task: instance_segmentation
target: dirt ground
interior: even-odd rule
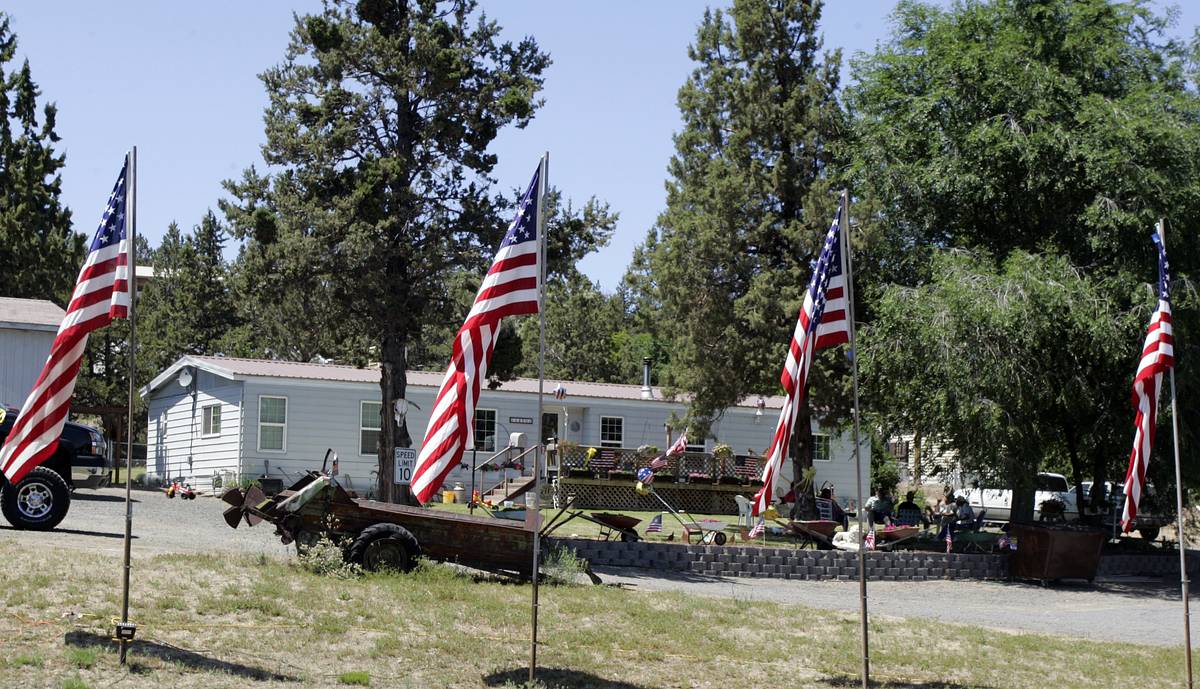
[[[1147,579],[1116,578],[1098,581],[1095,586],[1067,583],[1047,588],[1019,583],[970,581],[872,582],[868,588],[870,610],[879,622],[900,624],[902,619],[938,620],[1008,631],[1027,631],[1093,639],[1171,646],[1181,645],[1182,617],[1178,587]],[[228,553],[263,554],[278,559],[294,558],[294,550],[281,544],[269,524],[231,530],[220,517],[225,504],[210,496],[188,501],[166,499],[162,492],[134,491],[133,546],[135,573],[138,559],[171,553]],[[604,582],[647,591],[675,590],[693,595],[741,600],[801,604],[843,613],[859,609],[858,583],[699,577],[621,568],[600,569]],[[114,554],[121,553],[124,524],[124,490],[110,488],[97,491],[78,491],[67,518],[58,529],[48,533],[16,531],[2,524],[0,535],[25,544],[40,544]]]

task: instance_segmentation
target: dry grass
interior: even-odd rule
[[[361,681],[385,687],[521,687],[528,658],[528,586],[475,580],[446,567],[430,566],[410,575],[339,579],[311,574],[293,563],[243,556],[160,556],[135,559],[132,619],[139,624],[139,639],[131,649],[131,670],[122,670],[107,638],[111,618],[119,613],[119,560],[81,551],[41,550],[0,538],[1,604],[0,687],[79,687],[342,687]],[[689,597],[673,593],[641,593],[605,587],[565,586],[542,589],[539,662],[546,687],[629,689],[660,687],[853,687],[858,666],[858,627],[855,615],[743,600]],[[1177,681],[1181,650],[1001,632],[920,621],[901,623],[891,620],[871,624],[873,666],[883,686],[929,689],[1056,687],[1063,689],[1129,686],[1167,686]]]

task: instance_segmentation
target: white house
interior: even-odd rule
[[[0,403],[20,408],[31,391],[46,360],[60,324],[65,314],[61,308],[49,301],[0,297]]]
[[[148,478],[184,478],[200,489],[210,489],[215,477],[274,477],[288,484],[310,469],[319,468],[327,448],[333,448],[340,457],[340,473],[352,488],[365,492],[374,483],[381,410],[378,369],[334,365],[185,355],[160,374],[140,392],[148,404]],[[667,447],[666,425],[671,416],[684,416],[684,402],[665,399],[661,389],[643,386],[547,380],[542,435],[600,448]],[[525,433],[530,444],[537,442],[537,379],[518,379],[482,391],[476,412],[475,436],[479,463],[506,444],[511,433]],[[761,413],[754,399],[728,410],[712,431],[716,437],[689,449],[711,451],[717,442],[728,443],[737,454],[762,453],[769,444],[783,397],[767,398]],[[843,494],[853,494],[855,469],[850,437],[819,435],[816,484],[830,481]],[[443,373],[408,371],[407,426],[418,448]],[[448,481],[470,482],[470,468],[453,473]],[[869,443],[863,441],[862,462],[869,467]],[[566,393],[558,400],[551,391],[560,385]]]

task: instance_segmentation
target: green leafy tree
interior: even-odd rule
[[[84,237],[71,231],[71,212],[60,203],[61,172],[66,157],[54,150],[60,138],[55,132],[57,109],[53,103],[43,104],[39,122],[38,103],[40,92],[32,77],[27,59],[18,69],[9,69],[18,45],[7,15],[0,13],[0,248],[0,274],[5,277],[5,296],[51,300],[65,307],[75,283],[83,257]]]
[[[514,43],[500,41],[500,27],[476,11],[474,1],[328,0],[320,13],[297,16],[285,60],[261,75],[270,101],[265,114],[267,142],[262,153],[274,172],[264,177],[252,168],[227,186],[235,201],[223,205],[237,235],[249,241],[244,252],[277,273],[263,278],[271,289],[285,276],[297,277],[311,299],[330,307],[313,315],[308,326],[325,331],[333,348],[321,354],[336,358],[368,341],[382,369],[381,388],[384,410],[406,397],[408,348],[419,343],[425,324],[445,313],[451,295],[446,288],[447,277],[460,269],[481,270],[505,228],[498,200],[488,195],[495,158],[487,149],[502,126],[525,126],[541,104],[537,97],[549,59],[530,37]],[[393,498],[392,448],[413,444],[405,421],[384,412],[379,453],[379,494]]]
[[[688,54],[697,66],[677,95],[684,126],[675,137],[675,153],[669,165],[666,208],[635,258],[625,283],[636,320],[650,328],[672,353],[666,383],[694,394],[689,413],[692,428],[702,431],[726,409],[749,394],[778,392],[778,377],[816,254],[838,204],[830,171],[833,149],[845,125],[836,96],[841,52],[823,53],[818,27],[823,3],[797,0],[737,0],[729,12],[707,10]],[[813,367],[811,393],[834,420],[845,406],[842,384],[826,375],[837,367],[844,374],[844,359],[829,351]],[[812,461],[811,410],[807,398],[799,409],[794,456],[797,478]]]
[[[957,2],[947,9],[907,0],[896,8],[892,38],[854,63],[856,82],[847,92],[853,134],[848,152],[857,195],[870,201],[870,212],[861,214],[873,238],[866,261],[877,284],[922,285],[942,265],[930,255],[949,246],[982,251],[1000,264],[1022,252],[1046,253],[1065,259],[1084,279],[1062,283],[1068,300],[1106,299],[1107,307],[1095,310],[1096,332],[1076,328],[1036,355],[1042,371],[1078,366],[1068,388],[1078,404],[1065,413],[1032,418],[1023,411],[1030,404],[1054,405],[1038,392],[995,371],[952,393],[950,383],[933,378],[918,358],[889,368],[889,380],[863,379],[869,388],[906,391],[904,398],[866,395],[867,403],[896,424],[938,435],[961,409],[926,415],[928,404],[947,405],[947,394],[964,405],[1009,400],[993,408],[997,424],[1006,414],[1037,426],[1009,428],[1010,438],[981,434],[997,443],[989,449],[962,433],[955,438],[956,449],[974,461],[986,459],[1002,475],[1028,481],[1039,466],[1071,455],[1073,471],[1088,460],[1097,481],[1122,471],[1132,434],[1129,388],[1147,315],[1145,284],[1154,280],[1156,259],[1148,234],[1160,216],[1168,219],[1172,263],[1182,278],[1198,260],[1196,235],[1200,196],[1200,105],[1185,46],[1163,36],[1168,19],[1153,14],[1148,3],[1098,0],[994,1]],[[1199,324],[1195,311],[1181,301],[1177,313],[1180,389],[1195,385],[1188,362],[1189,333]],[[894,288],[881,286],[879,294],[886,309]],[[1079,355],[1075,361],[1052,363],[1062,351]],[[977,265],[970,273],[991,276],[998,269]],[[1123,314],[1144,316],[1132,331]],[[888,346],[878,331],[869,338],[877,346]],[[868,315],[874,320],[875,297],[868,296]],[[908,318],[933,317],[919,310]],[[1036,268],[1056,273],[1050,263]],[[935,329],[938,323],[911,326]]]
[[[623,322],[619,300],[600,291],[599,286],[577,272],[572,277],[553,280],[547,284],[545,323],[545,372],[547,377],[578,381],[617,382],[619,373],[615,336]],[[539,334],[537,319],[528,319],[520,325],[522,352],[520,374],[527,376],[537,376]]]

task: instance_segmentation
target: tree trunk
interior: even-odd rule
[[[1063,431],[1072,473],[1071,479],[1076,493],[1076,504],[1079,510],[1078,517],[1079,521],[1085,521],[1084,507],[1086,503],[1082,485],[1083,477],[1082,461],[1079,455],[1079,441],[1073,427],[1065,427]]]
[[[912,483],[915,485],[921,485],[922,481],[922,459],[923,437],[922,432],[918,431],[914,433],[912,453],[911,472]]]
[[[791,519],[809,520],[818,518],[813,487],[803,485],[804,470],[813,466],[813,441],[811,425],[811,412],[807,398],[800,401],[791,442],[791,452],[793,467],[793,479],[792,486],[796,499],[792,509]]]
[[[381,372],[380,384],[382,393],[381,428],[379,447],[379,464],[377,494],[382,501],[413,505],[418,504],[408,486],[395,485],[394,464],[395,447],[412,448],[412,440],[407,427],[406,377],[407,355],[405,338],[399,331],[385,333],[382,343]],[[401,414],[397,414],[397,400]]]

